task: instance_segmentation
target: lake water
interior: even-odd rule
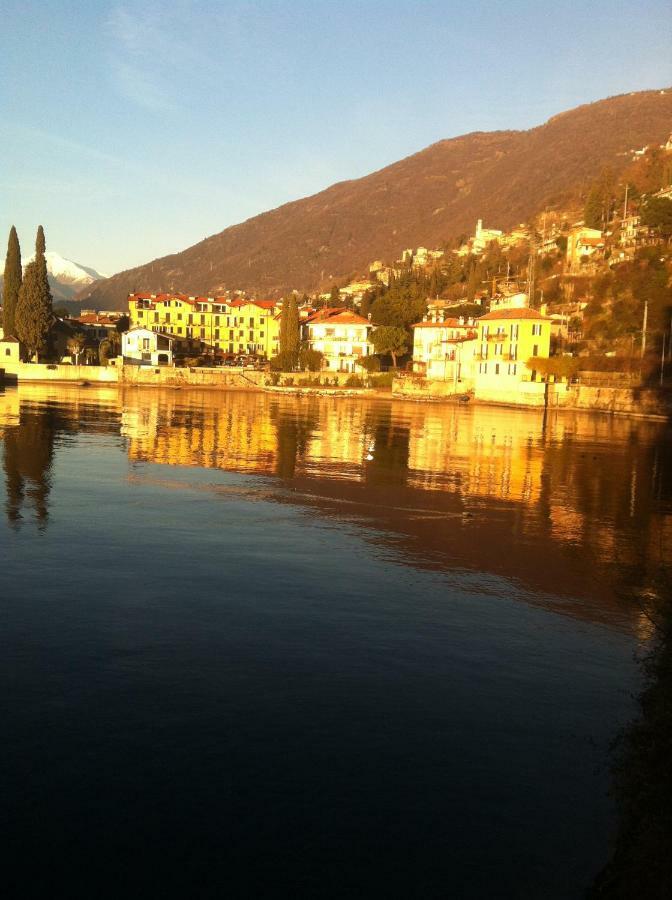
[[[268,395],[28,386],[0,392],[0,569],[4,688],[2,804],[11,824],[4,843],[19,868],[19,885],[65,895],[240,897],[578,898],[606,859],[615,820],[609,798],[609,743],[635,710],[640,655],[650,643],[654,574],[670,560],[672,533],[672,437],[666,424],[577,414]]]

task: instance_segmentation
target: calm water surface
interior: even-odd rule
[[[672,552],[672,441],[667,425],[580,415],[343,400],[171,391],[24,387],[0,393],[2,657],[5,687],[3,805],[11,823],[5,844],[18,866],[17,884],[67,896],[110,893],[116,896],[578,898],[607,857],[614,816],[608,794],[608,743],[633,713],[639,677],[636,659],[652,638],[647,610],[655,601],[651,578]]]

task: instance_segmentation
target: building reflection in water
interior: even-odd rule
[[[210,468],[275,476],[292,483],[291,502],[313,507],[323,515],[341,515],[344,501],[370,526],[366,539],[381,540],[373,531],[395,535],[415,564],[455,564],[521,579],[535,590],[602,591],[601,578],[617,570],[619,587],[644,594],[656,571],[668,565],[672,534],[672,445],[667,424],[594,415],[478,407],[469,408],[376,400],[351,401],[325,397],[283,397],[275,394],[99,389],[26,388],[8,393],[0,404],[0,428],[4,433],[8,515],[15,522],[28,502],[40,521],[46,521],[55,430],[102,430],[121,435],[131,461]]]

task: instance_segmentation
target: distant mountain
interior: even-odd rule
[[[672,130],[672,89],[627,94],[581,106],[527,131],[478,132],[440,142],[364,178],[336,184],[313,196],[295,201],[231,227],[179,253],[118,274],[89,288],[87,304],[102,308],[123,308],[128,292],[138,290],[214,293],[225,288],[244,288],[261,296],[274,295],[288,289],[311,290],[362,272],[372,259],[394,260],[405,247],[435,247],[464,233],[472,233],[477,219],[483,218],[486,226],[505,229],[528,220],[547,207],[558,208],[582,196],[589,181],[608,163],[618,172],[630,163],[630,150],[665,141]]]
[[[89,293],[90,286],[109,277],[94,269],[74,262],[53,251],[46,251],[45,256],[47,264],[48,278],[55,304],[65,304],[71,313],[77,312],[80,306],[79,295],[83,293]],[[24,270],[34,256],[22,260]],[[2,272],[0,268],[0,290],[2,286]]]
[[[45,256],[47,264],[48,276],[54,302],[63,301],[73,301],[88,287],[94,283],[107,278],[104,274],[98,272],[94,269],[74,262],[53,251],[46,251]],[[33,256],[23,261],[24,268],[35,257]]]

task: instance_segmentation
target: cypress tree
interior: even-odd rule
[[[39,226],[37,234],[35,259],[27,266],[18,299],[15,322],[16,336],[25,345],[30,357],[45,352],[53,317],[52,299],[48,281],[45,253],[45,241],[43,227]]]
[[[290,298],[289,296],[284,298],[280,316],[279,337],[279,349],[280,353],[286,352],[287,348],[287,325],[289,309]]]
[[[296,296],[292,295],[289,300],[286,327],[286,347],[287,351],[297,357],[299,352],[300,340],[299,313]]]
[[[20,246],[16,230],[13,225],[10,231],[4,272],[3,293],[3,326],[5,337],[15,336],[15,319],[19,293],[22,282],[22,272]]]

